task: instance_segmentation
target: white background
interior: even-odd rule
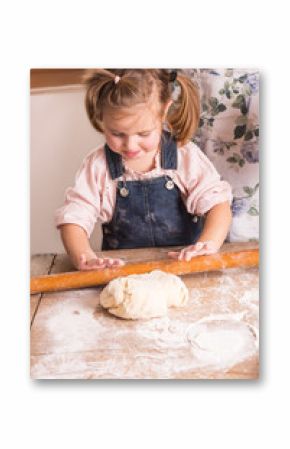
[[[218,448],[289,447],[289,289],[287,283],[289,276],[289,122],[289,15],[286,10],[286,2],[278,1],[266,4],[245,0],[241,2],[224,1],[210,2],[147,2],[110,1],[101,5],[96,1],[52,1],[47,2],[10,2],[1,11],[1,167],[1,385],[2,430],[0,436],[1,447],[58,448],[188,448]],[[29,68],[34,67],[88,67],[97,65],[107,67],[123,66],[190,67],[258,67],[261,72],[261,212],[262,264],[261,269],[261,379],[255,382],[245,381],[146,381],[116,382],[84,381],[33,381],[29,380],[29,171]]]

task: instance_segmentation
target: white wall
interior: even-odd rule
[[[43,253],[60,253],[64,252],[59,233],[55,228],[53,219],[55,209],[63,204],[65,188],[73,184],[75,175],[85,155],[104,141],[101,134],[94,130],[87,117],[84,105],[84,92],[81,86],[57,89],[45,90],[34,90],[31,95],[31,142],[30,165],[30,192],[31,198],[30,205],[31,217],[30,238],[32,254]],[[101,240],[100,227],[98,224],[91,238],[91,243],[94,248],[99,249]]]

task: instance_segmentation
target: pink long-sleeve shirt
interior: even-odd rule
[[[89,237],[93,230],[96,222],[106,223],[111,221],[115,208],[117,184],[124,176],[126,181],[147,179],[166,175],[171,177],[180,191],[187,210],[191,215],[203,215],[217,204],[227,201],[232,202],[232,195],[230,186],[226,181],[222,181],[214,166],[196,144],[189,142],[183,146],[178,148],[178,170],[162,169],[159,152],[155,158],[155,167],[147,173],[139,173],[128,168],[125,163],[123,177],[112,180],[109,171],[106,160],[104,146],[95,149],[85,158],[76,176],[74,186],[66,189],[64,205],[56,210],[55,217],[55,223],[57,227],[63,224],[76,224],[83,228]]]

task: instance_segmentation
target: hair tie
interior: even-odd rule
[[[117,75],[116,75],[114,79],[114,83],[117,84],[118,84],[119,80],[120,82],[121,77]]]
[[[169,81],[171,82],[175,82],[175,81],[177,77],[177,72],[178,71],[174,70],[170,72],[169,77]]]

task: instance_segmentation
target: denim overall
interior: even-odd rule
[[[193,244],[198,238],[201,232],[203,223],[202,217],[193,216],[188,213],[182,200],[181,193],[170,177],[165,176],[138,181],[118,181],[116,196],[116,203],[112,221],[102,225],[103,231],[102,250],[149,247],[182,246]],[[162,136],[161,151],[161,165],[162,169],[177,170],[177,145],[169,133],[164,132]],[[108,145],[105,146],[106,159],[112,180],[123,176],[122,157],[110,149]]]

